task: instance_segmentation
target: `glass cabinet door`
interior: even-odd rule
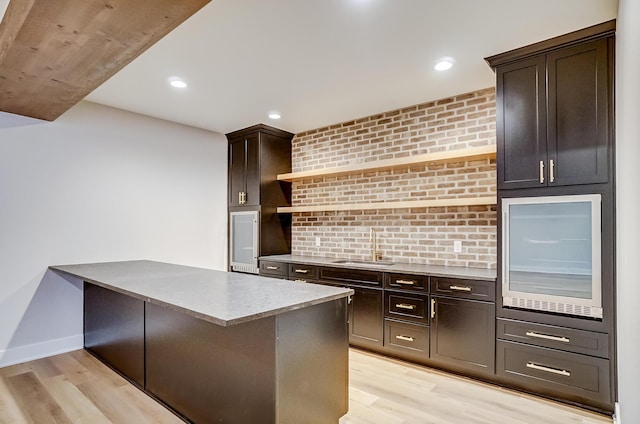
[[[257,244],[258,240],[257,227],[258,211],[232,212],[230,215],[231,236],[230,243],[230,260],[232,269],[247,272],[257,272]]]

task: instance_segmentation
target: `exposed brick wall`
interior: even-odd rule
[[[455,266],[496,268],[496,206],[461,206],[449,207],[337,212],[293,213],[292,254],[366,259],[370,256],[369,229],[374,227],[378,233],[379,246],[384,258],[395,261]],[[409,107],[298,134],[294,137],[292,151],[293,172],[338,166],[440,151],[495,144],[495,89],[489,88],[445,99]],[[310,205],[452,198],[496,195],[495,160],[474,160],[465,162],[430,164],[382,171],[360,172],[346,175],[305,179],[293,182],[292,205]],[[462,241],[462,253],[453,253],[454,240]],[[320,248],[315,245],[316,237],[320,237]]]

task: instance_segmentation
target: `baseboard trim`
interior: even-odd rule
[[[0,350],[0,368],[59,354],[75,350],[82,349],[84,344],[83,334],[79,334],[71,336],[28,345],[11,348],[4,350]]]
[[[613,419],[613,423],[616,424],[622,424],[621,419],[620,410],[620,406],[618,402],[615,402]]]

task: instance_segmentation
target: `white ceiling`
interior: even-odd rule
[[[487,87],[494,84],[494,75],[483,58],[612,19],[617,16],[617,0],[244,0],[213,0],[209,4],[88,96],[87,100],[180,123],[224,133],[262,122],[293,132],[300,132],[373,114]],[[441,56],[453,56],[456,61],[454,68],[446,72],[434,71],[433,64]],[[172,88],[166,83],[170,76],[182,76],[190,85],[184,90]],[[282,120],[272,122],[266,115],[271,111],[281,112]],[[0,14],[6,2],[0,0]]]

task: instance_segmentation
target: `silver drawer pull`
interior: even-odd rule
[[[306,280],[302,279],[295,279],[294,282],[301,283],[306,283]]]
[[[276,266],[266,266],[266,269],[271,270],[277,270],[280,268]]]
[[[453,285],[448,287],[450,288],[448,289],[453,290],[460,291],[471,292],[472,290],[472,288],[467,286],[461,286]]]
[[[308,272],[308,270],[304,269],[295,269],[294,272],[297,273],[307,274]]]
[[[412,280],[406,280],[401,279],[394,281],[398,284],[407,285],[415,285],[416,283],[416,281]]]
[[[554,336],[535,332],[531,331],[528,331],[525,333],[527,337],[528,336],[538,338],[555,341],[567,343],[571,342],[570,341],[570,339],[566,337],[560,336]]]
[[[414,340],[414,338],[412,337],[400,335],[396,335],[395,338],[401,340],[411,342],[415,341]]]
[[[530,362],[529,361],[526,365],[527,368],[543,371],[560,375],[567,376],[567,377],[571,375],[569,371],[561,369],[557,369],[543,366]]]
[[[403,309],[413,310],[416,309],[416,305],[414,305],[401,303],[394,305],[398,308]]]

